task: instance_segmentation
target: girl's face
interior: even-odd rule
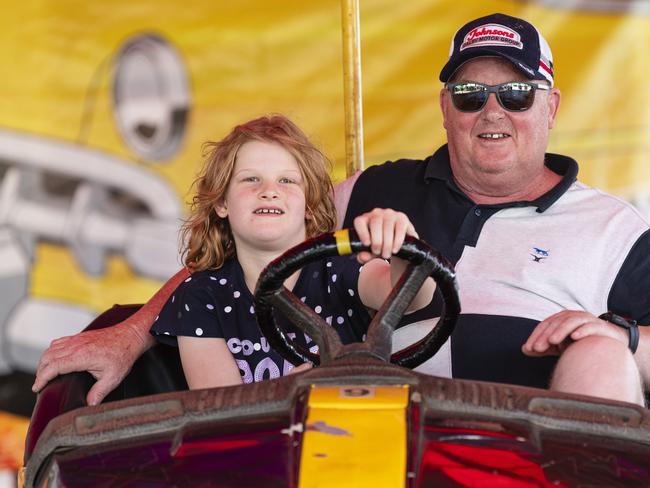
[[[224,199],[215,209],[219,217],[228,219],[238,251],[242,251],[244,247],[252,250],[283,251],[301,242],[306,239],[304,181],[297,162],[293,156],[279,144],[260,141],[249,141],[241,146],[237,154],[233,171]]]

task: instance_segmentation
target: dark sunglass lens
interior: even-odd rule
[[[455,106],[459,111],[471,112],[480,110],[484,105],[489,94],[489,93],[481,88],[474,85],[458,85],[452,91],[452,98]]]
[[[523,111],[529,109],[532,105],[534,101],[535,91],[533,87],[529,85],[517,83],[512,83],[501,86],[498,92],[499,99],[502,105],[506,110],[515,111]]]

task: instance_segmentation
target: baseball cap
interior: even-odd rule
[[[449,54],[449,59],[440,72],[440,81],[447,82],[462,64],[473,58],[481,56],[498,56],[506,59],[512,63],[514,67],[523,73],[530,79],[546,80],[553,86],[554,76],[552,54],[549,45],[539,31],[531,24],[525,20],[499,13],[495,13],[469,22],[459,29],[452,38]]]

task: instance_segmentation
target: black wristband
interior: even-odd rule
[[[637,322],[636,320],[627,319],[610,311],[602,314],[597,318],[607,321],[620,327],[628,330],[629,336],[629,342],[628,346],[633,354],[636,352],[639,342],[639,332]]]

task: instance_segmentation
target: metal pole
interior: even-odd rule
[[[359,0],[341,0],[342,19],[343,55],[345,125],[346,157],[346,172],[348,177],[360,170],[364,170],[363,132],[362,95],[361,76],[360,43]]]

